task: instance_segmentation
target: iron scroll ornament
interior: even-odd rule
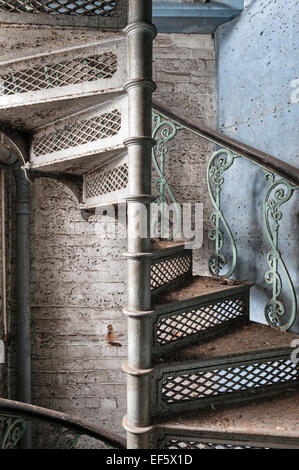
[[[224,182],[224,178],[223,173],[232,166],[236,158],[240,157],[227,149],[220,149],[214,153],[209,163],[207,171],[207,180],[209,193],[214,209],[210,217],[213,227],[208,233],[209,239],[215,242],[215,250],[209,259],[208,265],[210,273],[218,277],[230,277],[235,270],[237,259],[237,248],[234,238],[227,222],[221,210],[221,193]],[[224,241],[224,233],[220,227],[221,223],[228,236],[232,253],[232,260],[231,265],[225,274],[219,274],[227,264],[227,258],[222,252]]]
[[[155,125],[153,131],[152,137],[156,140],[156,144],[152,151],[152,159],[156,170],[158,174],[158,177],[154,183],[157,194],[157,203],[160,207],[159,218],[153,231],[157,234],[157,225],[160,224],[160,234],[161,238],[164,238],[165,228],[165,223],[169,224],[169,220],[165,216],[165,207],[168,203],[167,193],[174,207],[176,215],[176,227],[173,228],[173,237],[174,239],[180,229],[181,223],[181,209],[175,198],[172,190],[169,185],[165,176],[165,160],[168,149],[167,143],[176,137],[178,129],[182,131],[183,127],[170,120],[165,120],[165,118],[157,112],[153,110],[152,115]]]
[[[18,443],[25,433],[27,424],[27,420],[19,417],[0,416],[0,449],[15,449]]]
[[[282,178],[278,178],[271,172],[265,170],[265,178],[269,185],[266,191],[263,204],[264,220],[267,236],[271,246],[271,250],[267,254],[267,261],[269,268],[265,274],[265,279],[268,284],[272,285],[272,296],[265,306],[265,317],[268,323],[273,326],[279,326],[282,331],[287,331],[293,324],[295,320],[297,311],[297,301],[295,289],[289,272],[279,250],[279,231],[282,218],[281,206],[290,200],[295,190],[299,189],[299,187],[294,185]],[[278,269],[281,268],[287,282],[291,296],[291,311],[286,322],[283,324],[283,318],[286,314],[286,309],[280,297],[282,290],[282,280]]]

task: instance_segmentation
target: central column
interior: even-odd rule
[[[126,30],[128,45],[128,82],[125,86],[128,96],[129,122],[129,137],[124,141],[128,151],[129,180],[127,201],[128,211],[128,252],[126,253],[128,261],[128,304],[124,311],[128,318],[128,361],[123,368],[127,374],[127,414],[123,423],[127,431],[127,445],[129,449],[151,448],[150,416],[151,348],[152,339],[150,274],[151,268],[150,212],[151,194],[151,169],[152,147],[155,143],[152,138],[152,94],[156,87],[152,79],[152,43],[157,31],[152,24],[152,0],[129,0],[129,22]]]

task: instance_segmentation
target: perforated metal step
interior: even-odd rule
[[[207,277],[188,277],[184,280],[180,284],[157,295],[153,300],[154,313],[153,318],[153,355],[158,358],[171,351],[177,350],[193,342],[200,344],[207,339],[219,334],[236,325],[248,321],[249,313],[249,291],[252,284]],[[191,254],[191,249],[184,252]]]
[[[180,242],[154,239],[152,241],[152,252],[145,255],[150,258],[151,264],[151,290],[153,298],[157,298],[163,291],[178,288],[179,284],[192,277],[192,250],[186,248],[185,243],[181,241]],[[126,257],[136,257],[135,253],[126,253]],[[151,317],[155,317],[152,312]]]
[[[59,173],[85,174],[95,169],[119,155],[125,148],[123,142],[127,135],[127,96],[116,99],[98,107],[93,107],[87,110],[57,121],[40,129],[33,134],[30,150],[30,160],[26,165],[27,170],[34,170]]]
[[[246,404],[227,407],[218,406],[214,409],[189,412],[161,419],[154,426],[155,431],[154,448],[167,449],[227,449],[284,448],[299,449],[299,417],[298,413],[299,391],[291,391],[281,396],[269,399],[264,399]]]
[[[249,399],[256,395],[261,397],[277,393],[290,387],[299,387],[299,374],[298,365],[293,362],[291,356],[293,350],[291,346],[292,341],[297,338],[294,334],[280,332],[263,325],[251,323],[239,327],[220,337],[210,340],[208,344],[194,345],[164,356],[163,360],[157,360],[153,375],[152,402],[153,413],[169,413],[178,411],[211,407],[220,404],[238,402]]]
[[[124,93],[123,88],[127,76],[126,67],[126,40],[120,33],[116,40],[94,42],[83,46],[70,47],[62,50],[55,50],[50,53],[28,56],[23,59],[0,62],[0,120],[21,129],[33,129],[92,106],[97,105],[119,95]]]
[[[152,244],[151,269],[151,287],[153,299],[162,294],[160,293],[167,289],[175,289],[186,279],[192,278],[192,250],[185,248],[185,244],[182,242],[172,242],[155,239]]]
[[[89,172],[83,176],[83,204],[79,207],[82,209],[88,211],[92,214],[96,214],[98,209],[102,207],[107,207],[108,205],[121,204],[126,202],[128,182],[128,162],[127,155],[126,153]]]

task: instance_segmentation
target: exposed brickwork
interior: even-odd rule
[[[126,240],[111,237],[114,221],[104,217],[87,223],[81,218],[74,195],[60,183],[45,179],[39,179],[32,185],[31,250],[31,275],[33,402],[39,405],[75,414],[108,427],[119,432],[123,432],[120,422],[126,407],[126,378],[119,368],[127,355],[126,340],[126,320],[120,309],[126,302],[126,260],[121,256],[126,248]],[[214,66],[214,49],[212,37],[208,35],[163,35],[157,37],[154,52],[154,73],[158,88],[155,98],[185,114],[211,124],[213,120]],[[206,157],[211,154],[211,146],[181,131],[176,141],[172,143],[168,157],[167,170],[170,182],[179,201],[208,202],[200,187],[205,178]],[[205,256],[204,249],[200,251],[201,258]],[[197,263],[194,268],[199,271]]]
[[[158,35],[154,48],[154,74],[158,87],[154,99],[170,107],[177,112],[207,125],[213,126],[214,120],[214,43],[211,35],[163,34]],[[213,145],[199,137],[193,135],[185,130],[178,131],[177,137],[168,144],[168,151],[165,168],[168,180],[178,202],[202,203],[204,207],[204,244],[200,250],[194,250],[194,260],[193,267],[196,274],[207,274],[207,260],[211,252],[207,235],[211,205],[206,184],[206,172],[207,162],[213,151]]]

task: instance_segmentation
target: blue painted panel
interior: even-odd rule
[[[298,36],[295,36],[296,0],[275,0],[245,0],[245,9],[239,18],[219,28],[216,34],[217,62],[216,84],[217,102],[217,127],[227,134],[296,166],[299,162],[298,147],[298,134],[299,104],[292,99],[294,81],[298,76],[298,66],[296,60],[296,51],[298,47]],[[224,194],[226,198],[225,213],[231,224],[239,246],[239,261],[237,277],[254,281],[256,285],[252,292],[252,316],[255,321],[264,321],[264,306],[272,289],[262,280],[267,267],[265,254],[270,248],[265,233],[262,216],[262,201],[266,186],[263,180],[263,172],[247,161],[237,161],[235,172],[231,171]],[[297,289],[299,266],[298,195],[285,205],[280,242],[280,248]],[[299,317],[294,330],[299,332]]]
[[[153,7],[153,21],[159,32],[170,33],[211,33],[215,31],[218,26],[225,23],[238,16],[242,10],[242,5],[244,0],[231,0],[233,1],[215,2],[209,2],[206,4],[188,4],[173,2],[154,2]]]

